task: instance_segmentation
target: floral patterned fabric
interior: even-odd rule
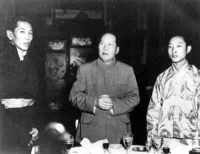
[[[170,67],[165,71],[158,76],[156,81],[150,101],[147,114],[147,124],[148,138],[152,138],[154,135],[156,136],[168,138],[191,139],[198,139],[198,135],[199,129],[198,125],[199,123],[199,117],[200,111],[199,107],[200,99],[200,72],[195,66],[189,65],[187,61],[178,71],[173,64],[171,67]]]

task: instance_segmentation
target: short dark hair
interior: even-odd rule
[[[117,32],[112,29],[107,29],[101,33],[100,34],[98,40],[98,42],[100,42],[102,37],[106,34],[111,34],[115,36],[116,40],[116,41],[117,46],[120,46],[120,38]]]
[[[6,27],[7,30],[15,31],[13,30],[16,28],[19,21],[26,22],[27,22],[32,25],[32,23],[31,19],[27,18],[29,17],[21,16],[15,16],[13,17],[9,19],[8,19]]]
[[[186,46],[188,46],[192,45],[192,41],[190,35],[185,32],[178,32],[174,33],[168,34],[166,38],[167,38],[167,45],[172,38],[177,36],[178,37],[182,37],[186,44]]]

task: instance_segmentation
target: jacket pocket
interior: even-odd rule
[[[123,122],[128,124],[129,122],[130,124],[130,120],[127,115],[124,115],[123,118]]]
[[[130,119],[128,116],[129,115],[124,115],[122,121],[123,119],[124,124],[123,127],[123,131],[126,131],[131,132],[131,128]]]
[[[102,83],[97,83],[87,82],[86,85],[86,91],[87,89],[86,93],[90,96],[97,96],[102,93]]]
[[[127,88],[127,84],[124,82],[116,81],[114,82],[113,83],[113,92],[118,96],[123,96],[125,93]]]
[[[91,115],[84,113],[83,113],[81,117],[81,123],[88,125],[90,125],[92,123],[93,119],[91,116]]]

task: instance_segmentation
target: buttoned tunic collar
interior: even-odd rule
[[[104,69],[109,69],[109,70],[115,67],[116,63],[116,60],[115,59],[108,65],[103,62],[99,57],[98,59],[98,64]]]

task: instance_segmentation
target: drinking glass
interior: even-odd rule
[[[103,143],[104,153],[106,154],[106,151],[108,151],[109,145],[109,143]]]
[[[130,132],[126,132],[125,134],[124,132],[123,139],[123,143],[127,151],[128,154],[128,149],[129,149],[133,142],[133,134]]]
[[[67,138],[66,137],[63,145],[64,154],[69,154],[70,149],[73,147],[74,143],[74,137],[72,135],[68,135]]]

